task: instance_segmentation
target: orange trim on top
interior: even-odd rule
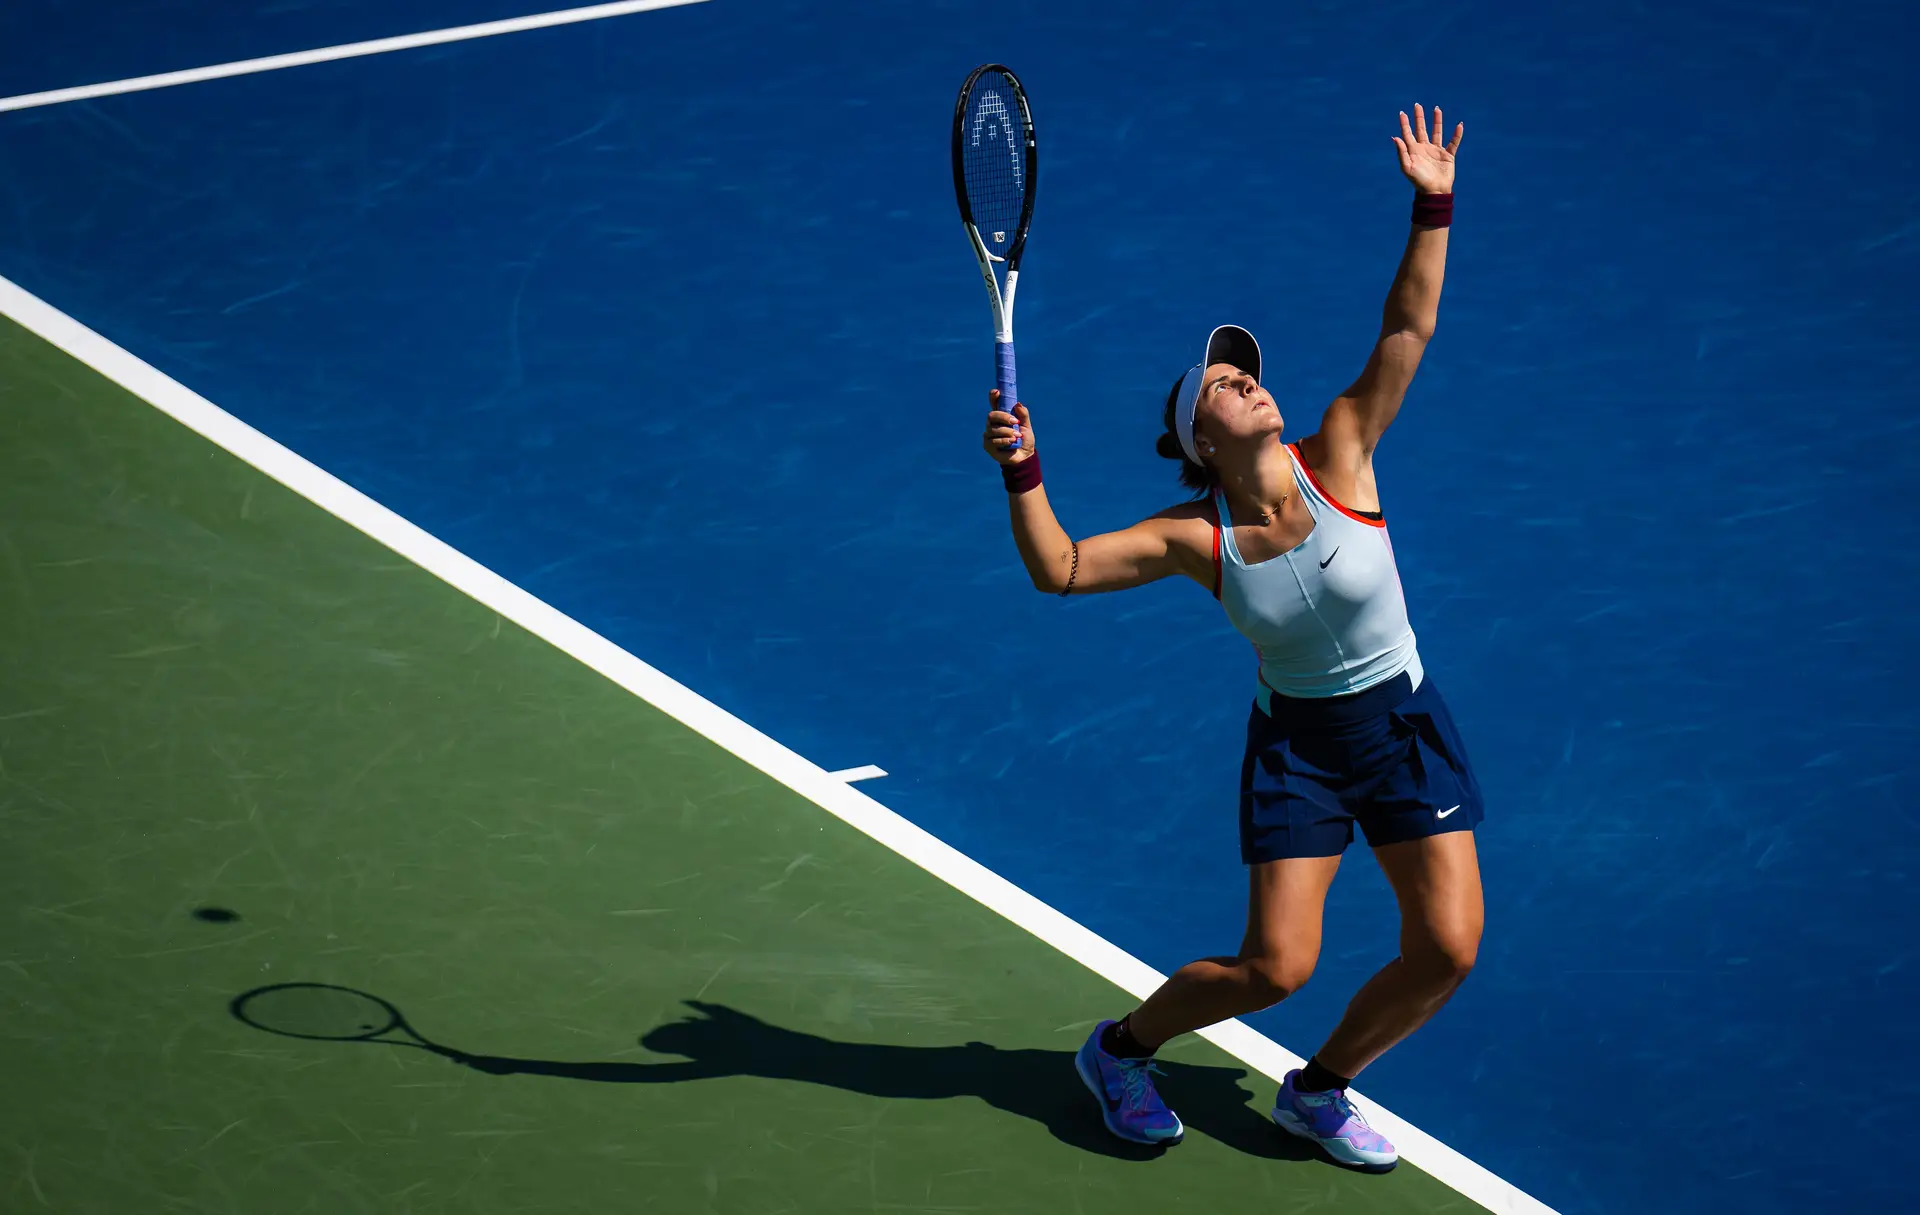
[[[1386,525],[1384,519],[1371,518],[1350,509],[1341,503],[1325,489],[1312,469],[1298,450],[1297,444],[1287,444],[1287,448],[1291,452],[1301,468],[1305,471],[1315,491],[1326,501],[1336,509],[1349,518],[1372,527],[1384,529]]]
[[[1222,522],[1220,518],[1219,502],[1217,498],[1211,498],[1214,508],[1215,518],[1213,531],[1212,554],[1215,576],[1212,594],[1218,600],[1221,596],[1223,575],[1222,552]]]

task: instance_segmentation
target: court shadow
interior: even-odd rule
[[[820,1085],[896,1101],[975,1097],[1000,1110],[1036,1122],[1061,1142],[1088,1152],[1121,1159],[1153,1159],[1165,1150],[1126,1143],[1108,1134],[1075,1071],[1072,1051],[1031,1048],[1003,1049],[978,1041],[955,1045],[911,1046],[842,1041],[782,1027],[721,1004],[688,1000],[689,1016],[648,1031],[639,1041],[648,1050],[680,1059],[661,1063],[570,1061],[474,1054],[419,1039],[425,1049],[490,1076],[530,1075],[600,1083],[671,1084],[742,1075]],[[1254,1094],[1240,1084],[1248,1073],[1240,1068],[1164,1062],[1160,1090],[1190,1129],[1240,1151],[1264,1158],[1301,1161],[1319,1158],[1310,1146],[1279,1131],[1260,1111],[1246,1104]],[[254,1028],[270,1028],[246,1017],[238,1018]]]
[[[1102,1155],[1149,1159],[1164,1150],[1128,1144],[1108,1134],[1076,1073],[1071,1051],[1030,1048],[1005,1049],[977,1041],[947,1046],[904,1046],[841,1041],[777,1026],[725,1005],[689,1000],[690,1016],[654,1029],[640,1039],[653,1052],[686,1057],[688,1062],[637,1067],[676,1070],[656,1078],[674,1080],[743,1075],[824,1085],[888,1099],[936,1099],[973,1096],[1005,1112],[1037,1122],[1063,1143]],[[1310,1147],[1278,1131],[1264,1115],[1246,1104],[1253,1094],[1240,1085],[1247,1072],[1238,1068],[1164,1062],[1160,1090],[1190,1129],[1250,1154],[1279,1159],[1313,1159]]]

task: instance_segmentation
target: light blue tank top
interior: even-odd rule
[[[1272,691],[1290,697],[1319,698],[1356,693],[1408,671],[1416,688],[1423,675],[1385,522],[1345,509],[1322,488],[1293,445],[1288,445],[1299,492],[1314,521],[1313,531],[1292,550],[1251,566],[1240,559],[1223,492],[1214,490],[1219,568],[1218,595],[1233,626],[1251,641],[1259,657],[1262,707]]]

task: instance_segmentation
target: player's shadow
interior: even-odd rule
[[[532,1075],[606,1083],[663,1084],[742,1076],[815,1084],[887,1099],[916,1100],[976,1097],[1001,1110],[1037,1122],[1062,1142],[1082,1150],[1125,1159],[1149,1159],[1164,1150],[1128,1144],[1108,1134],[1075,1071],[1072,1052],[1032,1048],[1002,1049],[979,1041],[949,1046],[904,1046],[842,1041],[777,1026],[725,1005],[688,1000],[689,1016],[648,1031],[639,1041],[647,1050],[681,1059],[662,1063],[583,1062],[477,1055],[427,1042],[428,1050],[491,1076]],[[1247,1073],[1240,1068],[1162,1062],[1161,1092],[1190,1129],[1249,1154],[1275,1159],[1306,1160],[1317,1158],[1310,1146],[1283,1133],[1247,1102],[1254,1095],[1240,1086]]]
[[[689,1000],[690,1016],[654,1029],[642,1037],[641,1044],[655,1053],[684,1056],[689,1062],[641,1066],[644,1080],[688,1080],[738,1075],[811,1083],[892,1099],[980,1098],[993,1107],[1040,1123],[1060,1141],[1085,1150],[1120,1157],[1152,1157],[1162,1150],[1135,1146],[1112,1137],[1101,1124],[1094,1102],[1076,1075],[1072,1052],[1032,1048],[1003,1049],[978,1041],[949,1046],[903,1046],[841,1041],[777,1026],[724,1005]],[[1189,1128],[1249,1153],[1274,1158],[1312,1159],[1308,1146],[1282,1133],[1247,1103],[1253,1095],[1240,1086],[1243,1069],[1164,1061],[1160,1090]]]

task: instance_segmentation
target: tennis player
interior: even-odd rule
[[[1395,1147],[1355,1110],[1344,1093],[1357,1074],[1434,1015],[1473,968],[1484,919],[1473,829],[1482,819],[1482,798],[1455,725],[1419,658],[1376,487],[1372,453],[1396,414],[1436,327],[1462,124],[1445,143],[1442,114],[1416,105],[1395,139],[1400,168],[1416,189],[1410,237],[1385,304],[1381,334],[1359,378],[1326,408],[1318,431],[1289,444],[1252,335],[1237,326],[1218,327],[1168,397],[1158,452],[1180,462],[1180,480],[1196,497],[1120,531],[1074,541],[1055,518],[1042,485],[1030,411],[1018,402],[1010,415],[991,393],[984,445],[1003,468],[1015,541],[1036,589],[1064,595],[1122,590],[1181,574],[1208,588],[1259,654],[1259,677],[1242,766],[1239,815],[1242,859],[1250,868],[1249,923],[1237,954],[1192,961],[1119,1022],[1102,1021],[1077,1055],[1076,1064],[1113,1134],[1141,1144],[1175,1144],[1185,1129],[1156,1093],[1151,1056],[1175,1036],[1272,1006],[1306,983],[1320,953],[1325,896],[1358,823],[1396,894],[1401,912],[1400,952],[1364,985],[1307,1066],[1286,1075],[1271,1116],[1283,1129],[1319,1144],[1337,1163],[1379,1172],[1397,1163]]]

